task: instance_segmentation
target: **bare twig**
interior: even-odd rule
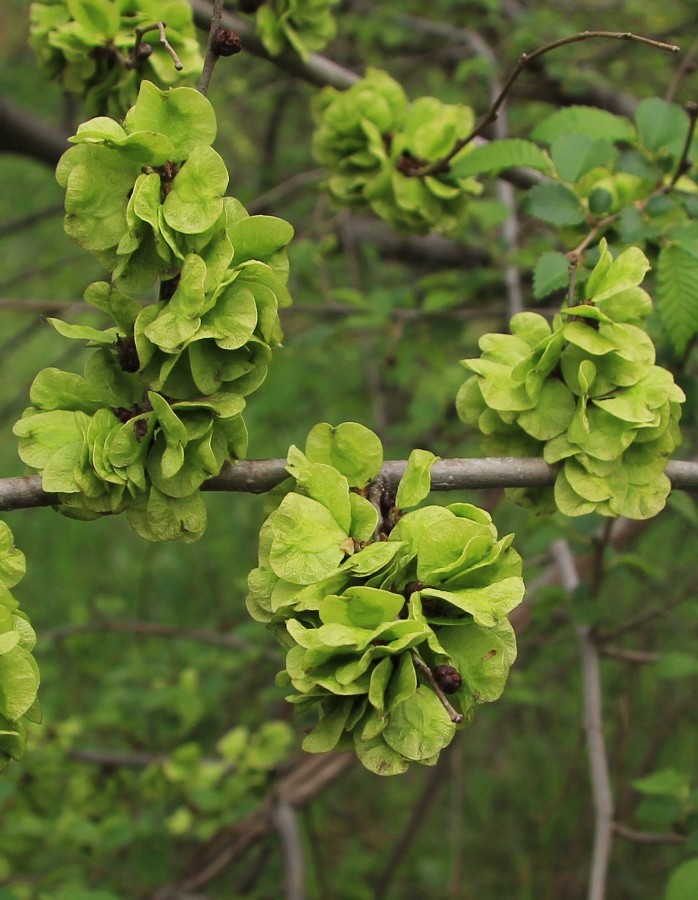
[[[591,626],[576,624],[575,629],[579,647],[582,672],[584,706],[583,725],[586,738],[595,815],[595,827],[590,876],[587,896],[588,900],[603,900],[606,894],[606,881],[612,843],[614,806],[607,755],[603,733],[603,721],[599,655],[592,636]],[[568,543],[562,539],[551,544],[550,552],[558,567],[563,585],[570,595],[576,590],[580,583],[573,555]]]
[[[691,164],[689,160],[689,155],[698,116],[698,103],[690,101],[686,103],[684,108],[689,118],[689,125],[683,147],[682,152],[671,180],[667,186],[667,190],[673,188],[681,177],[691,168]]]
[[[359,79],[359,75],[316,53],[311,53],[306,60],[301,59],[295,52],[290,50],[272,57],[264,47],[255,30],[254,25],[242,18],[223,10],[218,26],[234,30],[239,35],[247,50],[257,56],[267,59],[283,70],[288,72],[318,86],[330,85],[344,91]],[[194,21],[198,27],[208,30],[211,24],[212,4],[206,0],[190,0],[194,15]]]
[[[608,642],[615,640],[636,629],[650,622],[654,619],[668,615],[672,608],[694,596],[696,586],[692,585],[687,592],[683,592],[665,603],[653,607],[627,620],[623,624],[612,630],[603,632],[599,635],[600,644],[604,645]]]
[[[354,753],[326,753],[321,755],[305,757],[282,779],[273,787],[266,799],[254,812],[241,821],[224,828],[210,839],[200,850],[178,878],[155,893],[153,900],[178,900],[184,892],[196,890],[205,886],[227,869],[232,863],[274,830],[273,811],[279,802],[294,808],[301,807],[346,772],[356,759]]]
[[[687,839],[686,835],[671,833],[658,833],[640,832],[626,826],[618,822],[613,822],[613,831],[620,837],[629,841],[646,844],[681,844],[685,843]]]
[[[272,813],[272,819],[282,845],[284,861],[285,900],[303,900],[305,895],[304,886],[304,865],[302,840],[295,812],[289,804],[284,802],[278,802],[274,807]]]
[[[596,238],[602,232],[619,218],[619,214],[612,214],[598,221],[581,242],[572,250],[566,254],[570,261],[575,260],[579,261],[584,252],[587,248]]]
[[[76,635],[91,633],[112,633],[133,634],[151,637],[162,637],[189,640],[242,652],[254,652],[272,659],[278,663],[279,655],[273,651],[259,648],[234,634],[224,634],[198,629],[185,629],[163,623],[135,621],[99,620],[90,622],[56,627],[42,632],[42,640],[50,640],[61,641]]]
[[[515,194],[513,184],[503,179],[497,179],[496,184],[497,197],[507,208],[508,214],[500,230],[507,252],[507,258],[504,268],[504,279],[508,300],[508,315],[509,319],[523,310],[523,294],[520,270],[514,259],[518,247],[519,233],[519,224]],[[463,29],[462,37],[478,55],[485,59],[490,65],[493,73],[489,80],[490,100],[494,104],[502,89],[500,81],[496,74],[498,61],[490,46],[478,33]],[[503,106],[494,126],[495,137],[499,140],[507,138],[509,133],[505,107]]]
[[[506,457],[491,458],[441,459],[431,469],[432,490],[441,491],[511,487],[541,487],[554,485],[557,469],[547,464],[542,458]],[[239,492],[260,494],[268,492],[287,478],[286,461],[282,459],[246,460],[224,466],[221,474],[204,482],[201,489],[205,491]],[[40,475],[0,478],[0,511],[59,505],[59,495],[42,491]],[[668,463],[665,471],[675,489],[698,491],[698,462],[673,460]],[[406,468],[406,460],[385,461],[379,475],[388,488],[395,489]]]
[[[627,32],[593,31],[585,31],[547,44],[530,53],[523,53],[518,62],[507,78],[501,90],[489,109],[478,121],[470,133],[462,139],[457,140],[452,148],[446,155],[424,167],[416,168],[408,173],[413,177],[421,177],[447,172],[454,157],[490,124],[496,120],[500,109],[513,85],[526,66],[547,53],[566,45],[591,39],[603,38],[639,42],[666,51],[674,53],[679,51],[680,47]]]
[[[213,0],[213,5],[207,10],[210,17],[210,27],[206,55],[198,89],[203,95],[207,94],[212,73],[219,56],[216,50],[216,36],[221,26],[222,15],[223,11],[223,0]]]
[[[172,58],[175,69],[180,72],[184,67],[176,52],[167,39],[166,30],[166,24],[161,21],[148,26],[142,27],[136,27],[135,31],[136,37],[136,41],[132,53],[134,61],[137,61],[139,48],[143,37],[146,33],[156,30],[159,32],[159,41]]]
[[[140,752],[129,752],[84,748],[76,748],[67,751],[67,756],[74,760],[98,765],[108,768],[134,768],[145,769],[152,765],[157,765],[165,762],[168,758],[167,754],[156,754]]]
[[[698,38],[696,38],[688,49],[676,71],[664,98],[668,102],[673,102],[676,93],[683,79],[691,72],[695,70],[695,58],[698,51]]]
[[[570,308],[575,305],[575,291],[578,262],[578,256],[570,256],[569,260],[568,271],[569,275],[568,280],[568,292],[567,303]]]
[[[456,711],[437,682],[429,666],[421,659],[416,651],[413,649],[410,651],[415,667],[425,680],[436,695],[454,724],[458,724],[462,723],[464,718],[462,714]]]
[[[39,223],[47,219],[63,213],[64,209],[63,203],[46,207],[0,224],[0,237],[16,234]]]
[[[602,645],[599,651],[601,655],[636,664],[652,664],[658,662],[660,658],[660,654],[651,652],[628,650],[614,646]]]
[[[373,893],[375,900],[381,900],[388,896],[391,883],[401,863],[407,858],[410,847],[426,823],[438,797],[443,784],[448,778],[452,744],[440,756],[440,757],[412,808],[408,821],[395,841],[386,861],[374,884]]]

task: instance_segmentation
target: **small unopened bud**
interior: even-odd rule
[[[445,694],[452,694],[457,692],[462,684],[462,679],[459,673],[453,666],[447,665],[441,665],[433,668],[432,673],[437,684]]]
[[[135,53],[137,61],[141,62],[146,60],[152,55],[153,51],[152,45],[148,43],[140,43],[136,49]]]
[[[230,29],[227,28],[223,29],[219,29],[213,37],[212,46],[213,51],[219,56],[224,57],[228,57],[239,53],[242,49],[242,44],[241,39],[237,32]]]

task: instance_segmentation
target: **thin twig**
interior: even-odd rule
[[[506,248],[507,256],[504,268],[504,281],[507,293],[509,319],[524,309],[523,292],[519,267],[514,260],[519,244],[519,224],[514,186],[504,179],[496,179],[496,197],[507,207],[508,215],[499,230]],[[489,63],[493,73],[489,80],[490,101],[494,103],[501,92],[501,84],[497,75],[498,61],[490,46],[478,33],[463,29],[462,34],[463,38],[475,52]],[[506,139],[509,135],[508,124],[504,105],[494,125],[494,135],[497,140]]]
[[[569,258],[568,273],[568,295],[567,300],[568,308],[574,307],[575,303],[575,291],[578,262],[579,257],[575,255]]]
[[[673,188],[681,177],[690,169],[692,164],[689,160],[689,155],[698,116],[698,103],[691,101],[685,104],[684,108],[689,118],[689,125],[683,147],[682,152],[671,180],[667,186],[667,190]]]
[[[285,896],[286,900],[303,900],[305,895],[304,886],[304,865],[302,840],[295,812],[289,804],[284,802],[278,802],[274,807],[272,813],[273,824],[279,836],[283,850],[284,866]]]
[[[579,260],[587,248],[604,229],[615,222],[619,218],[619,214],[612,214],[602,219],[596,223],[586,236],[573,250],[569,251],[566,255],[570,261],[574,259]]]
[[[175,50],[167,39],[165,22],[160,21],[145,27],[138,27],[135,29],[136,39],[132,54],[134,61],[137,61],[138,55],[138,50],[141,44],[143,35],[151,31],[157,30],[159,33],[159,41],[170,55],[173,61],[174,66],[177,71],[183,70],[183,65]]]
[[[76,748],[67,751],[67,756],[74,760],[98,765],[108,768],[132,768],[145,769],[152,765],[160,765],[169,758],[167,754],[156,754],[140,752],[129,752],[84,748]]]
[[[456,711],[437,682],[429,666],[421,659],[416,651],[413,648],[410,652],[416,669],[423,677],[430,687],[434,692],[454,724],[459,724],[463,722],[464,716]]]
[[[210,12],[210,27],[206,55],[198,89],[203,95],[207,94],[212,73],[219,56],[216,50],[216,36],[221,26],[221,22],[223,10],[223,0],[214,0]]]
[[[692,586],[689,591],[678,595],[665,603],[651,608],[626,621],[620,626],[612,630],[606,632],[602,632],[597,636],[602,646],[608,642],[613,641],[642,626],[650,622],[654,619],[668,615],[672,608],[678,605],[694,595],[694,586]]]
[[[392,880],[400,866],[408,856],[410,847],[427,822],[444,782],[448,779],[452,744],[442,753],[438,762],[430,774],[417,800],[413,803],[409,819],[395,841],[384,865],[374,882],[373,893],[375,900],[381,900],[388,896]]]
[[[76,635],[91,633],[112,633],[133,634],[151,637],[164,637],[194,641],[241,652],[254,652],[260,655],[268,656],[278,663],[278,653],[260,648],[233,634],[221,634],[200,629],[185,629],[172,625],[161,623],[133,621],[97,620],[92,622],[55,627],[42,632],[42,640],[50,640],[61,641]]]
[[[560,47],[574,43],[597,38],[633,41],[649,45],[665,51],[675,53],[679,51],[680,47],[627,32],[593,31],[585,31],[547,44],[530,53],[523,53],[516,65],[507,78],[500,92],[489,109],[478,121],[470,133],[465,137],[456,141],[450,151],[445,156],[424,167],[416,168],[408,173],[413,177],[423,177],[447,172],[453,158],[491,123],[496,120],[500,109],[513,85],[526,66],[543,55]]]
[[[613,812],[614,808],[608,761],[603,732],[602,696],[600,676],[599,655],[592,637],[591,627],[587,625],[576,625],[575,630],[579,646],[582,674],[584,703],[583,726],[586,737],[595,817],[594,842],[587,898],[591,900],[604,900],[613,833]],[[550,547],[551,557],[557,563],[563,585],[570,595],[576,590],[580,583],[573,555],[566,540],[556,540]]]
[[[626,826],[618,822],[613,822],[613,831],[620,837],[630,841],[646,844],[682,844],[686,842],[688,836],[674,833],[658,833],[640,832]]]
[[[256,843],[274,830],[272,815],[275,804],[279,801],[294,808],[300,807],[322,791],[344,773],[355,761],[354,753],[328,753],[315,756],[305,757],[271,789],[265,801],[252,813],[243,820],[222,829],[201,847],[178,878],[154,893],[154,900],[178,900],[184,892],[202,888],[217,877]]]
[[[46,219],[64,213],[64,203],[59,203],[27,214],[0,224],[0,237],[16,234]]]
[[[628,650],[614,646],[602,645],[600,648],[601,655],[636,664],[653,664],[658,662],[660,658],[660,654],[651,652]]]
[[[688,49],[676,71],[664,98],[666,102],[673,102],[676,93],[681,83],[688,73],[695,69],[695,57],[698,52],[698,38],[696,38]]]

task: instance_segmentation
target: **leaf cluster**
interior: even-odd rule
[[[41,3],[32,3],[30,7],[30,43],[36,53],[39,64],[48,77],[57,81],[65,91],[84,97],[89,112],[120,117],[135,99],[141,79],[147,78],[163,86],[173,86],[191,79],[201,71],[202,60],[194,29],[191,6],[183,0],[52,0]],[[176,69],[171,56],[158,40],[148,43],[137,43],[136,28],[147,28],[158,22],[167,22],[167,38],[176,51],[182,66],[181,70]]]
[[[313,138],[313,155],[328,171],[327,189],[336,202],[355,210],[370,210],[400,231],[421,234],[434,230],[452,233],[463,219],[469,195],[480,193],[480,186],[471,176],[458,174],[458,163],[466,157],[471,148],[467,146],[456,155],[449,170],[422,177],[416,173],[449,153],[456,141],[469,133],[474,125],[474,115],[469,107],[444,103],[433,97],[422,97],[410,104],[401,86],[383,71],[369,68],[365,77],[343,92],[327,87],[315,98],[313,110],[317,125]]]
[[[556,508],[573,517],[594,511],[607,515],[642,519],[654,516],[663,508],[671,486],[664,472],[666,460],[680,442],[678,423],[684,395],[669,371],[655,364],[655,348],[643,325],[652,307],[649,295],[639,286],[650,264],[639,248],[629,248],[614,259],[602,240],[600,259],[585,284],[581,303],[562,310],[551,323],[536,313],[520,313],[511,320],[511,335],[489,334],[480,339],[481,357],[462,362],[474,374],[460,389],[456,402],[459,417],[485,434],[497,453],[512,455],[543,455],[548,464],[563,463],[556,477],[553,499],[549,492],[514,490],[517,500],[541,512]]]
[[[139,533],[150,540],[195,539],[203,532],[207,515],[198,489],[206,478],[218,474],[225,460],[244,456],[248,438],[242,416],[246,397],[264,381],[272,350],[282,339],[277,309],[292,302],[286,288],[288,265],[285,249],[294,231],[287,222],[268,216],[250,216],[236,199],[223,197],[229,179],[224,163],[210,145],[216,134],[216,118],[208,99],[187,86],[163,91],[146,81],[122,125],[102,116],[82,124],[59,164],[56,178],[66,191],[66,231],[112,270],[111,282],[94,282],[85,292],[86,301],[110,317],[115,325],[103,330],[51,320],[58,333],[99,347],[86,364],[84,377],[49,368],[39,373],[30,389],[31,406],[15,426],[23,461],[42,473],[44,489],[59,493],[63,504],[81,517],[128,510],[129,520]],[[142,297],[159,279],[159,300],[145,304]]]
[[[255,23],[256,30],[265,48],[273,57],[290,48],[306,61],[311,52],[323,49],[336,35],[336,21],[331,8],[337,4],[339,0],[275,0],[258,4]]]
[[[287,698],[300,709],[319,708],[320,720],[304,740],[303,748],[311,752],[353,748],[366,768],[383,775],[404,772],[411,761],[433,766],[454,735],[456,718],[469,718],[476,705],[499,698],[516,653],[515,636],[506,616],[524,596],[520,556],[511,546],[513,534],[500,539],[488,513],[466,503],[416,508],[430,490],[430,469],[435,457],[425,451],[413,451],[396,496],[384,490],[376,499],[374,482],[384,459],[379,438],[365,427],[352,422],[333,427],[325,423],[311,429],[304,452],[290,448],[287,469],[296,481],[261,528],[258,567],[250,573],[247,606],[253,618],[269,624],[287,649],[286,668],[279,678],[298,692]],[[437,694],[434,683],[452,698],[455,720]],[[432,673],[422,684],[417,671]]]
[[[25,555],[14,546],[12,532],[4,522],[0,522],[0,771],[6,767],[12,759],[19,760],[24,755],[26,743],[26,722],[41,722],[41,714],[37,699],[37,693],[40,679],[38,666],[32,654],[36,639],[34,631],[25,613],[19,609],[19,604],[10,591],[22,578],[25,572]]]

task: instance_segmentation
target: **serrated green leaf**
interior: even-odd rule
[[[643,99],[638,105],[635,116],[638,134],[643,145],[649,150],[655,152],[665,148],[675,155],[680,154],[685,141],[689,123],[687,114],[681,107],[656,97]]]
[[[556,111],[553,115],[539,123],[532,131],[531,136],[536,141],[551,143],[560,136],[572,133],[581,133],[593,139],[604,139],[612,141],[626,141],[632,143],[635,137],[635,131],[631,122],[625,118],[594,107],[572,106]]]
[[[492,141],[485,145],[475,148],[451,164],[450,175],[457,177],[466,177],[482,174],[495,175],[505,169],[513,167],[526,167],[550,174],[553,167],[547,154],[532,142],[520,139],[505,139]]]
[[[556,138],[552,143],[551,150],[552,159],[561,178],[573,184],[594,168],[611,163],[618,153],[608,138],[592,138],[587,135],[579,133],[566,133]]]
[[[657,310],[668,337],[679,356],[684,352],[689,342],[698,332],[698,259],[682,247],[674,244],[668,244],[661,249],[658,261],[658,281]]]
[[[566,287],[569,281],[569,260],[564,254],[554,251],[546,251],[539,257],[534,268],[533,278],[534,282],[534,298],[541,299],[555,291]]]
[[[585,219],[585,212],[579,200],[572,190],[561,184],[541,184],[533,187],[528,193],[525,200],[526,210],[529,214],[555,226],[564,226],[580,224]]]

